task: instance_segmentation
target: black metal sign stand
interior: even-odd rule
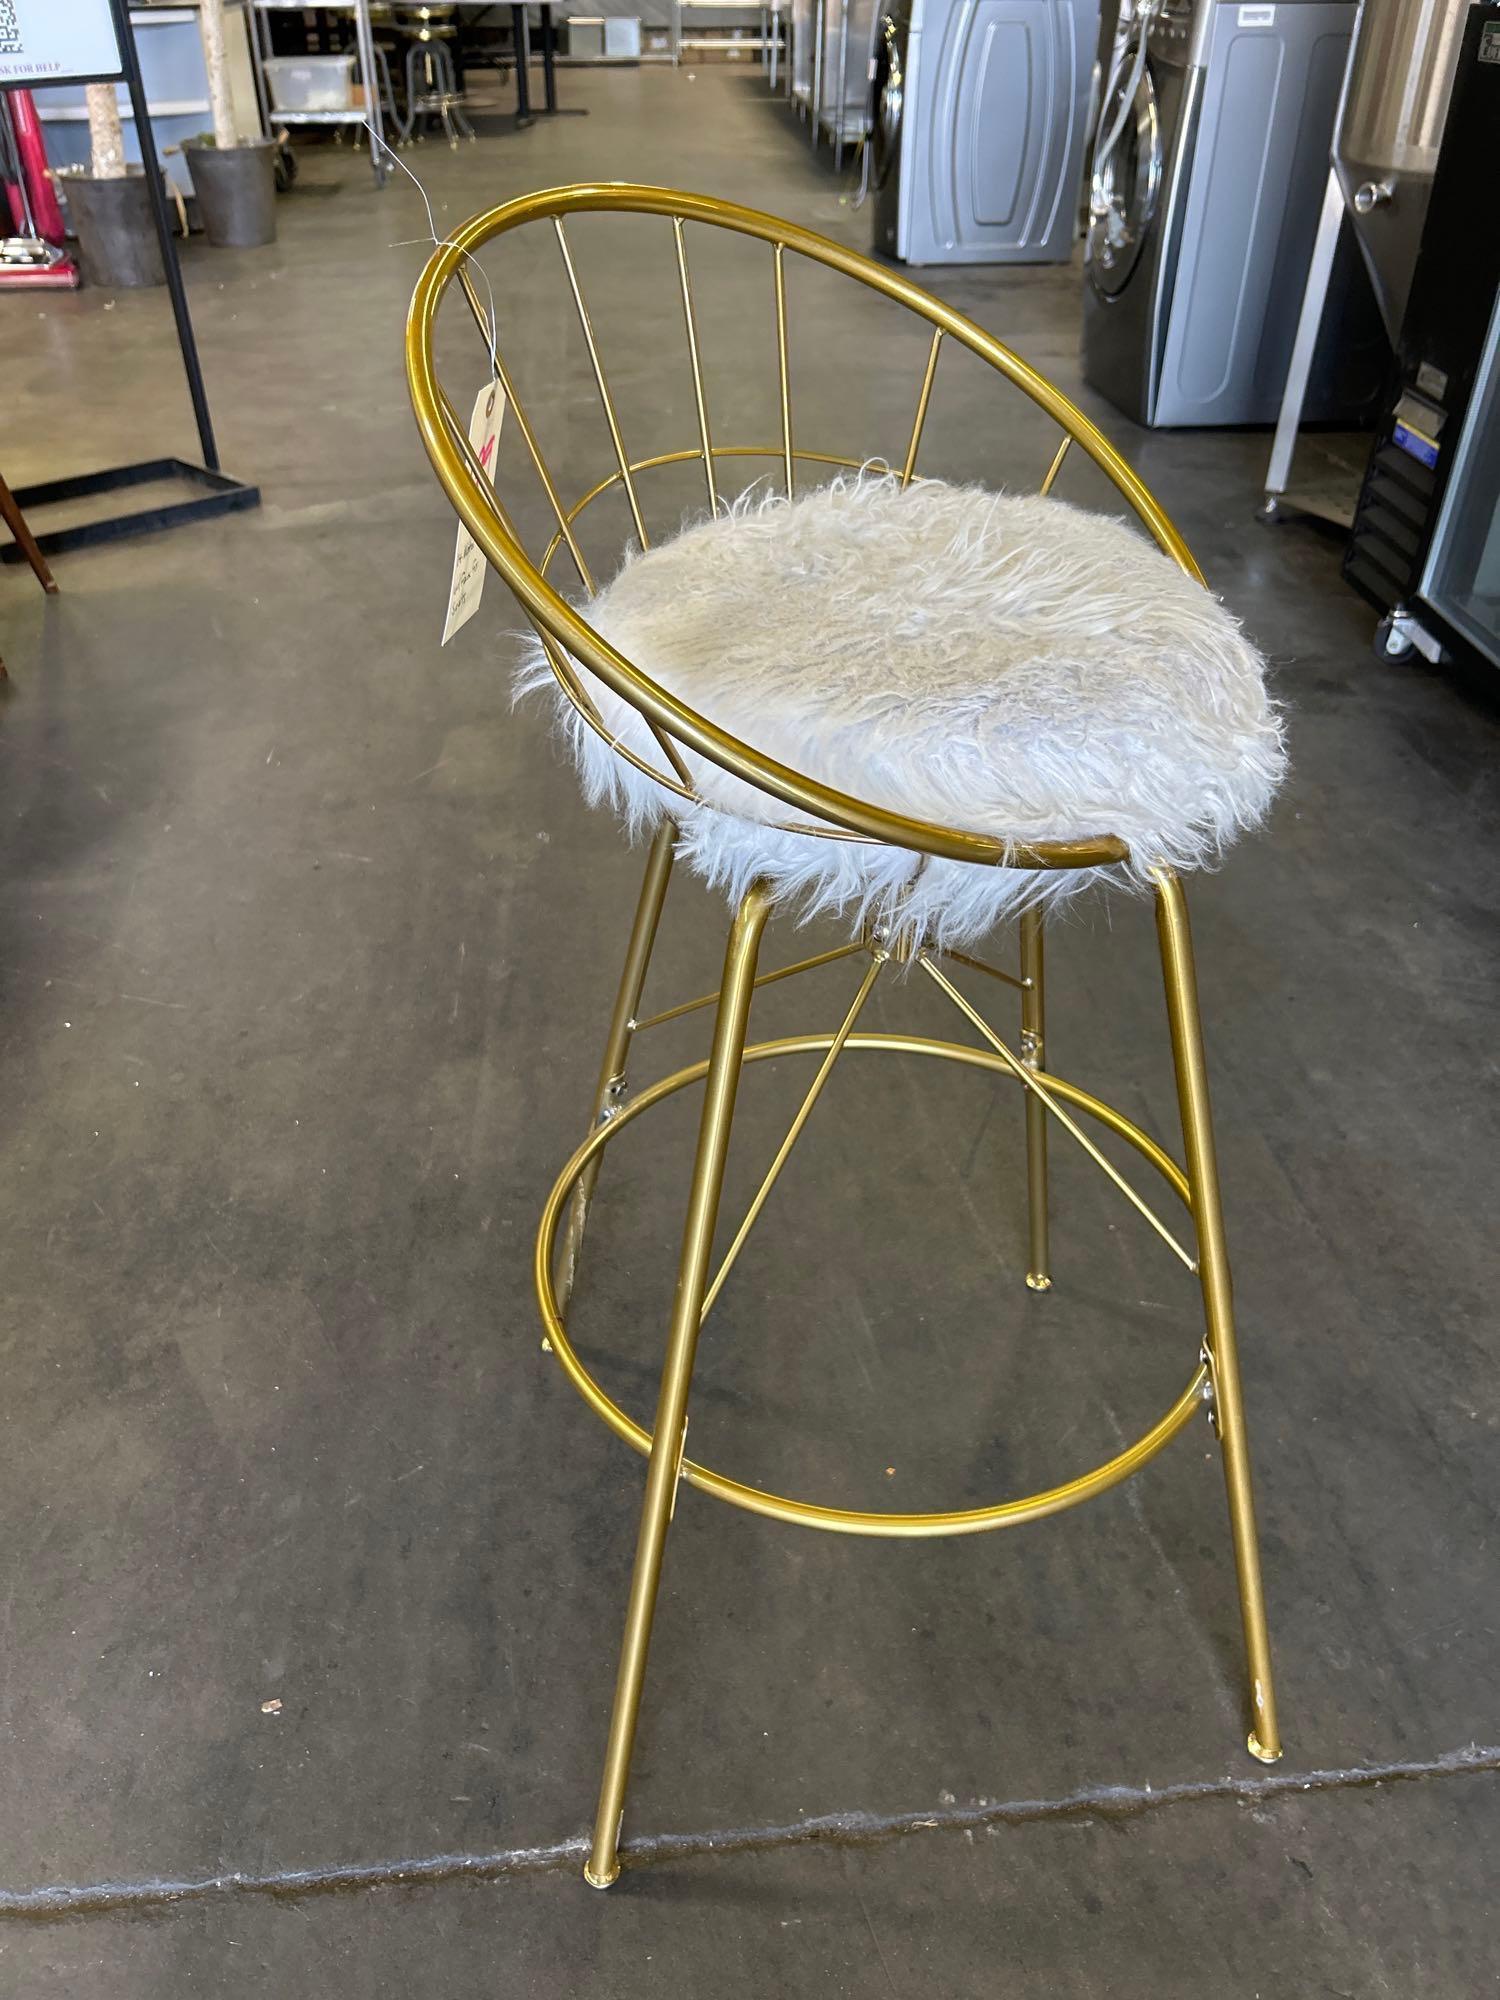
[[[225,473],[221,467],[177,253],[128,8],[129,0],[109,0],[121,61],[118,75],[58,79],[72,82],[125,81],[129,91],[154,220],[202,454],[201,464],[170,456],[38,484],[15,492],[14,498],[23,510],[171,479],[201,489],[192,498],[37,534],[34,540],[45,554],[51,555],[259,506],[260,490]],[[0,549],[0,561],[16,563],[23,559],[21,547],[12,542]]]

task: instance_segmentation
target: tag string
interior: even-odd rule
[[[403,172],[416,188],[423,202],[428,224],[428,238],[406,239],[387,247],[404,247],[407,243],[428,241],[436,248],[457,247],[452,239],[438,237],[431,200],[421,180],[366,118],[363,123],[381,148],[384,155]],[[484,267],[466,250],[462,253],[465,264],[483,281],[489,303],[488,326],[488,352],[493,383],[499,385],[497,315],[493,289]]]

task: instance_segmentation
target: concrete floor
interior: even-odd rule
[[[1233,1575],[1211,1438],[1195,1429],[1126,1489],[1015,1535],[890,1548],[772,1527],[686,1493],[674,1530],[627,1829],[637,1863],[607,1898],[580,1882],[641,1476],[538,1351],[528,1257],[539,1200],[580,1129],[638,865],[506,692],[513,611],[493,580],[479,619],[437,650],[454,527],[416,444],[400,372],[401,313],[420,259],[420,203],[332,149],[311,153],[273,251],[186,258],[226,464],[264,486],[260,513],[58,563],[64,595],[46,606],[23,571],[0,573],[5,870],[0,881],[0,1172],[5,1320],[0,1579],[0,1991],[22,1995],[579,1995],[1475,1996],[1500,1982],[1491,1861],[1500,1834],[1493,1034],[1497,707],[1478,677],[1378,662],[1332,546],[1310,530],[1253,523],[1265,436],[1141,436],[1086,397],[1181,522],[1213,582],[1273,658],[1295,769],[1272,825],[1195,894],[1288,1756],[1272,1773],[1245,1758]],[[1003,1088],[861,1058],[840,1074],[704,1341],[693,1454],[743,1477],[847,1504],[972,1504],[1081,1470],[1148,1426],[1190,1372],[1198,1341],[1190,1284],[1104,1184],[1058,1153],[1056,1290],[1024,1292],[1018,1106]],[[743,197],[860,243],[868,230],[751,77],[645,71],[564,79],[593,115],[417,156],[442,226],[521,188],[592,176],[660,180]],[[3,467],[12,483],[193,444],[162,297],[6,299]],[[681,1100],[611,1162],[577,1306],[578,1339],[614,1393],[645,1414],[669,1289],[693,1107]],[[1069,919],[1052,944],[1052,1051],[1058,1066],[1169,1136],[1173,1106],[1148,912],[1121,903]],[[679,315],[660,237],[577,232],[633,450],[692,433]],[[886,452],[909,423],[922,341],[797,276],[798,408]],[[605,441],[546,247],[492,267],[503,330],[565,488],[603,476]],[[774,435],[769,275],[697,249],[709,343],[716,424]],[[935,275],[936,287],[1075,391],[1078,270]],[[939,380],[925,465],[1033,485],[1051,450],[1045,423],[997,403],[960,363]],[[662,936],[657,1005],[712,984],[724,913],[684,882]],[[735,1188],[754,1184],[795,1083],[762,1067],[745,1084]],[[846,967],[768,992],[757,1024],[832,1023],[850,986]],[[697,1056],[701,1015],[644,1051],[638,1074]],[[877,996],[891,1025],[942,1020],[909,983]],[[462,401],[483,367],[460,325],[445,351]],[[818,948],[782,926],[771,959]]]

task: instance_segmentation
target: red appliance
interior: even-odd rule
[[[0,91],[0,176],[14,233],[0,240],[0,289],[74,289],[80,283],[77,267],[65,253],[65,231],[62,215],[48,171],[42,128],[29,90]]]

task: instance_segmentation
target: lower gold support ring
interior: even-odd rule
[[[1209,1371],[1201,1362],[1184,1391],[1152,1429],[1115,1457],[1072,1480],[1042,1492],[981,1508],[946,1512],[907,1513],[840,1509],[785,1497],[744,1484],[684,1458],[681,1478],[729,1503],[775,1519],[834,1532],[901,1538],[915,1538],[981,1532],[1041,1518],[1079,1504],[1119,1483],[1154,1457],[1188,1423],[1201,1404]],[[647,1089],[591,1133],[563,1169],[544,1207],[536,1243],[535,1282],[545,1333],[574,1388],[619,1437],[646,1456],[653,1438],[608,1396],[575,1353],[558,1309],[552,1269],[557,1234],[571,1190],[591,1161],[632,1120],[677,1091],[705,1078],[706,1060],[670,1075]],[[1190,1190],[1184,1173],[1162,1148],[1117,1110],[1049,1071],[1048,1088],[1131,1144],[1190,1208]],[[851,1034],[845,1049],[927,1055],[1015,1077],[995,1052],[913,1035]],[[831,1034],[784,1038],[745,1047],[744,1064],[791,1054],[823,1053],[832,1045]]]

